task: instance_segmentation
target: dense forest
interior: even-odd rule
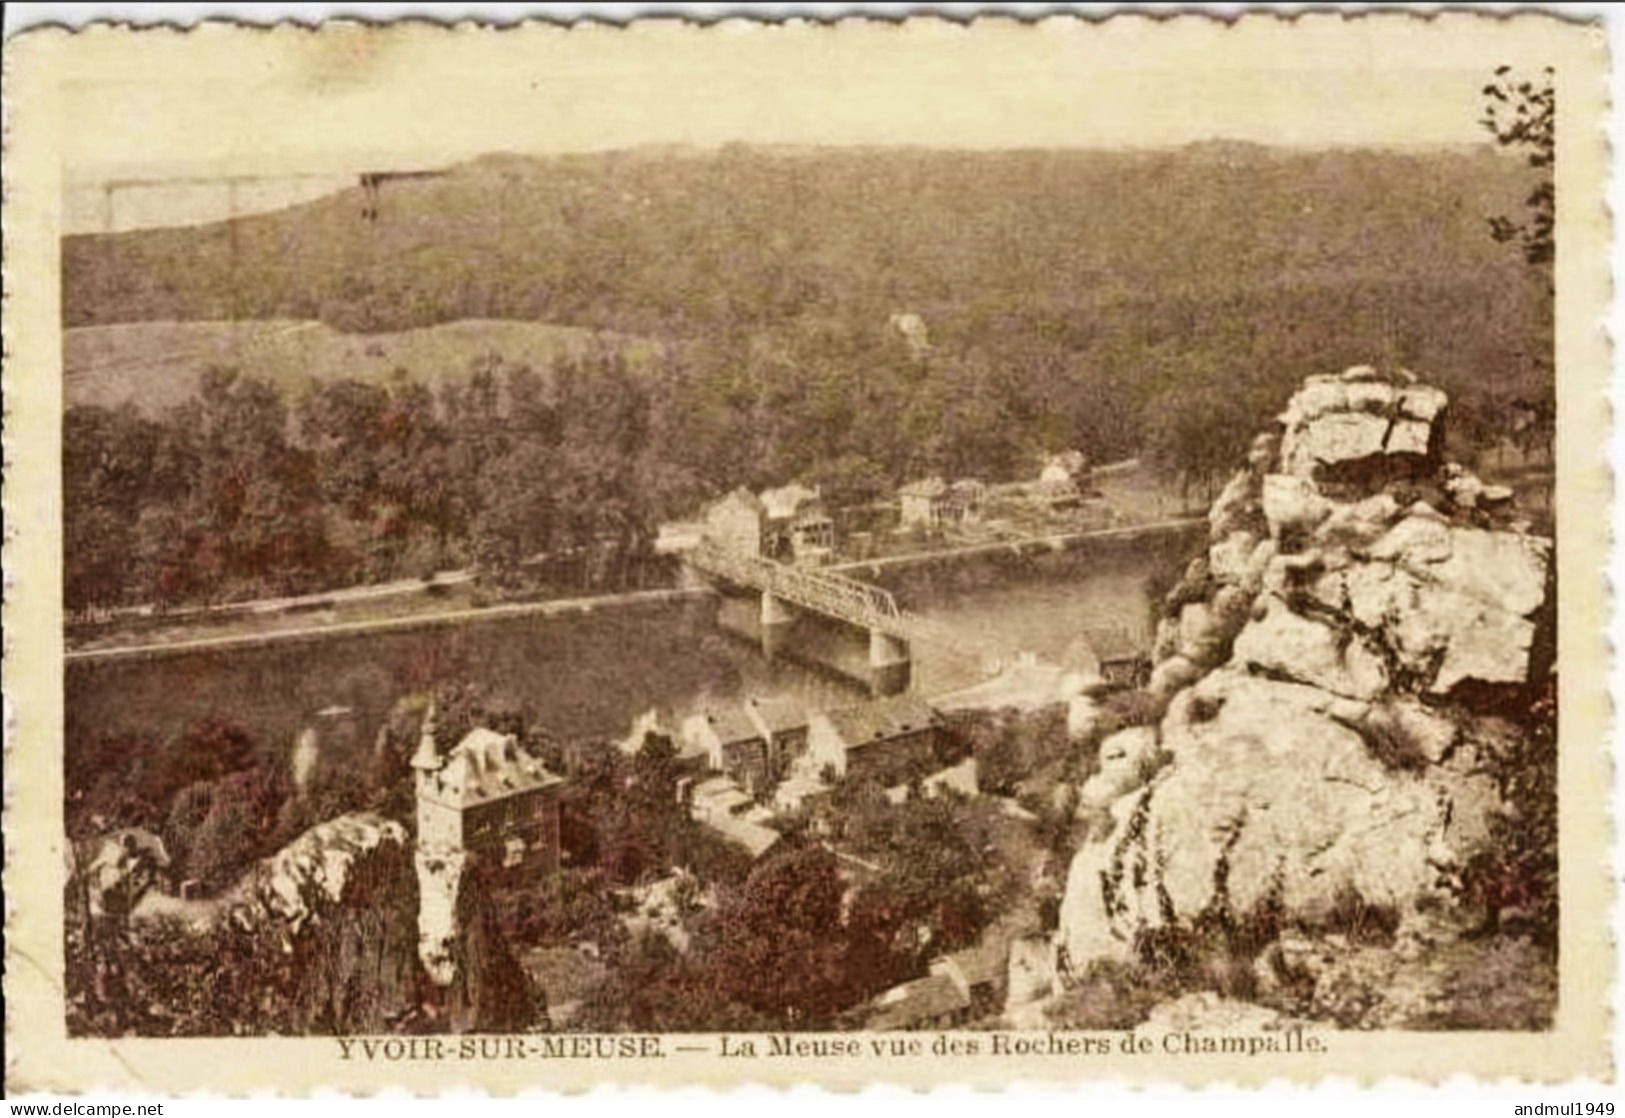
[[[68,608],[83,612],[131,602],[168,604],[321,590],[343,585],[425,575],[449,564],[472,562],[497,586],[511,585],[523,575],[572,587],[623,586],[651,574],[650,534],[659,517],[692,498],[693,489],[652,455],[650,400],[619,359],[608,354],[598,361],[560,363],[547,378],[493,359],[438,393],[404,377],[385,387],[347,379],[322,382],[292,405],[267,381],[214,367],[202,373],[197,397],[154,418],[130,406],[69,408],[64,426],[66,591]],[[534,571],[525,565],[536,556],[547,557]]]
[[[350,332],[394,331],[465,318],[523,319],[602,330],[657,343],[637,361],[607,350],[531,370],[494,351],[448,382],[446,370],[407,368],[389,385],[351,381],[342,369],[314,370],[309,388],[284,395],[253,369],[154,368],[150,375],[197,379],[193,401],[149,415],[134,384],[128,406],[70,408],[65,432],[70,606],[187,601],[397,577],[447,562],[471,562],[497,582],[514,582],[526,557],[554,555],[553,582],[605,586],[637,581],[656,522],[737,484],[821,483],[835,499],[867,499],[920,474],[1022,477],[1044,453],[1076,447],[1097,462],[1141,452],[1186,483],[1210,480],[1304,374],[1362,363],[1407,365],[1449,390],[1468,447],[1550,401],[1551,294],[1544,275],[1493,237],[1492,218],[1520,209],[1539,171],[1493,150],[1304,152],[1215,143],[1142,153],[724,148],[717,152],[639,151],[546,158],[490,156],[445,172],[220,224],[64,239],[64,324],[248,318],[318,319]]]

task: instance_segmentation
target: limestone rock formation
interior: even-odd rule
[[[358,870],[383,850],[406,851],[410,840],[403,825],[372,813],[345,814],[314,826],[274,854],[251,865],[232,887],[213,897],[179,897],[167,891],[162,877],[168,861],[158,837],[131,828],[113,833],[98,842],[84,870],[88,911],[93,919],[121,919],[137,926],[159,920],[179,921],[199,932],[206,932],[228,919],[245,929],[259,928],[274,920],[291,939],[344,901],[347,887]]]
[[[239,920],[263,913],[280,918],[295,935],[312,919],[340,904],[359,867],[386,848],[402,852],[409,847],[409,837],[402,824],[372,813],[351,813],[317,824],[259,864],[237,906]]]
[[[1075,853],[1063,901],[1058,938],[1071,967],[1129,955],[1138,936],[1221,910],[1240,918],[1265,908],[1310,925],[1352,896],[1403,915],[1448,898],[1453,876],[1486,839],[1489,816],[1502,805],[1480,762],[1506,751],[1519,732],[1488,709],[1548,671],[1553,625],[1552,541],[1528,534],[1502,492],[1441,459],[1446,394],[1400,371],[1388,376],[1364,366],[1337,376],[1310,376],[1211,507],[1209,547],[1173,590],[1156,638],[1150,692],[1167,703],[1159,726],[1117,734],[1103,743],[1100,771],[1081,790],[1083,807],[1110,815],[1106,835]]]
[[[143,898],[155,888],[170,869],[170,859],[162,841],[156,834],[141,828],[122,828],[93,839],[74,859],[73,872],[83,883],[87,914],[92,921],[126,920]]]

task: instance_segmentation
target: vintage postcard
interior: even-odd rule
[[[1144,1082],[1611,1078],[1607,383],[1606,49],[1600,28],[1542,15],[1262,16],[591,24],[40,29],[5,44],[6,1031],[15,1091],[571,1090],[600,1083],[979,1084],[1107,1078]]]

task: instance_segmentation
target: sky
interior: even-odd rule
[[[383,156],[444,161],[496,150],[542,152],[593,150],[660,142],[717,143],[922,144],[946,147],[1159,146],[1215,137],[1298,144],[1462,143],[1479,140],[1480,91],[1490,66],[1419,65],[1365,55],[1359,50],[1274,53],[1267,68],[1227,60],[1223,36],[1194,53],[1177,49],[1173,37],[1110,43],[1079,30],[1007,27],[998,35],[950,25],[907,36],[892,27],[808,28],[797,34],[722,26],[708,31],[631,36],[619,31],[554,35],[533,51],[499,33],[468,37],[454,49],[437,48],[432,37],[400,50],[375,49],[359,34],[326,50],[267,50],[250,52],[240,67],[189,65],[164,71],[163,81],[96,71],[67,83],[65,165],[76,178],[122,172],[135,165],[202,163],[308,171],[350,170]]]
[[[1498,53],[1413,45],[1380,51],[1358,37],[1280,26],[1242,41],[1202,20],[1174,25],[1141,20],[1092,26],[1071,21],[1033,25],[875,24],[777,29],[739,23],[689,29],[670,23],[635,33],[606,27],[544,34],[478,31],[448,34],[424,27],[391,43],[364,31],[316,37],[291,29],[198,51],[177,34],[156,35],[139,50],[97,60],[95,43],[64,70],[62,154],[70,229],[98,222],[97,188],[108,181],[245,174],[280,177],[286,190],[260,185],[262,202],[328,190],[333,182],[292,176],[352,176],[359,171],[441,166],[493,151],[545,154],[667,143],[713,146],[729,142],[838,145],[924,145],[949,148],[1159,147],[1217,138],[1299,146],[1438,145],[1482,142],[1480,92]],[[118,225],[162,223],[173,209],[162,191],[125,189]],[[168,192],[201,214],[209,190],[187,182]]]

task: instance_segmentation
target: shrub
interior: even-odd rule
[[[1486,931],[1520,925],[1538,945],[1555,952],[1558,934],[1558,838],[1556,681],[1554,676],[1531,704],[1514,748],[1490,756],[1489,771],[1508,807],[1491,817],[1487,843],[1464,866],[1461,879],[1462,899],[1483,909]]]

